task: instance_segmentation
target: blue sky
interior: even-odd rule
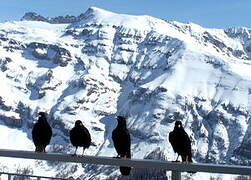
[[[86,11],[90,6],[94,6],[100,8],[118,13],[137,15],[150,15],[158,18],[175,21],[184,22],[192,22],[200,25],[204,27],[217,28],[225,28],[238,26],[251,28],[251,16],[250,12],[251,8],[251,0],[3,0],[0,4],[0,22],[3,22],[7,20],[18,20],[23,16],[25,12],[35,12],[47,17],[53,17],[63,15],[78,15]]]

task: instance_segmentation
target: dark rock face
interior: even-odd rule
[[[246,159],[251,159],[251,126],[249,126],[247,131],[243,139],[243,141],[239,148],[236,149],[234,153],[239,156],[242,156],[248,158]]]
[[[41,21],[53,24],[67,24],[76,22],[81,20],[84,16],[84,14],[80,14],[79,16],[72,16],[68,15],[64,16],[59,16],[52,18],[47,18],[34,12],[27,12],[29,13],[25,13],[25,14],[21,19],[22,21],[26,20],[27,21]]]
[[[8,63],[12,62],[12,59],[8,57],[4,58],[6,59],[0,59],[0,68],[2,72],[6,71],[8,69],[7,65],[8,67]]]
[[[42,59],[52,60],[54,62],[52,63],[58,64],[63,67],[66,66],[67,66],[68,62],[71,61],[71,55],[70,51],[64,48],[60,47],[56,45],[39,43],[37,42],[32,42],[26,47],[30,48],[31,53],[35,58]]]
[[[235,50],[233,53],[234,56],[244,59],[250,59],[251,57],[250,52],[251,54],[251,30],[247,28],[236,27],[234,28],[230,28],[225,30],[224,32],[230,37],[234,39],[234,38],[239,39],[243,46],[244,47],[243,50]]]
[[[34,12],[27,12],[29,13],[25,13],[25,14],[21,19],[21,20],[36,21],[41,21],[48,22],[48,19]]]

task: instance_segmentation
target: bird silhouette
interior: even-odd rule
[[[169,133],[169,141],[171,144],[173,148],[174,152],[178,154],[176,161],[178,161],[179,156],[183,157],[182,158],[182,162],[192,162],[191,144],[191,141],[188,135],[185,131],[182,125],[182,123],[181,121],[177,121],[176,120],[174,129],[173,131]]]
[[[46,114],[45,112],[39,112],[38,115],[38,122],[34,124],[32,131],[32,137],[35,147],[35,152],[46,152],[45,149],[46,147],[50,142],[52,135],[52,131],[51,127],[47,121]]]
[[[117,153],[117,158],[131,158],[131,141],[129,132],[126,126],[126,121],[124,117],[122,116],[118,116],[114,117],[117,119],[117,127],[113,130],[112,134],[112,138],[115,149]],[[120,167],[120,171],[122,175],[129,175],[130,173],[131,167]]]
[[[84,152],[87,147],[88,149],[91,144],[91,136],[88,130],[79,119],[75,122],[75,126],[70,130],[70,140],[72,145],[76,147],[74,154],[75,156],[77,151],[77,150],[79,146],[82,147],[83,147],[83,151],[82,155],[84,155]]]

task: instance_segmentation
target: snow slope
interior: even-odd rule
[[[161,20],[150,16],[136,16],[112,13],[92,6],[76,21],[70,24],[52,24],[41,21],[14,21],[0,24],[0,88],[0,134],[0,148],[30,150],[34,150],[31,137],[31,129],[40,110],[48,113],[49,122],[53,127],[53,136],[50,146],[46,149],[51,152],[68,153],[73,153],[74,149],[69,142],[68,131],[73,127],[75,120],[81,119],[92,135],[92,140],[98,146],[92,146],[85,152],[89,155],[116,156],[111,139],[111,133],[116,125],[114,114],[124,115],[127,119],[128,127],[132,136],[132,152],[133,158],[151,158],[172,160],[176,157],[168,140],[168,134],[173,128],[175,120],[181,120],[192,141],[192,146],[194,161],[201,162],[236,164],[250,165],[251,153],[251,126],[250,122],[251,102],[251,62],[251,30],[246,28],[216,29],[207,29],[192,23],[186,24]],[[102,166],[57,163],[38,161],[31,161],[37,168],[18,159],[14,165],[1,163],[1,168],[11,172],[18,170],[23,171],[29,168],[29,173],[39,175],[48,174],[52,176],[95,179],[120,178],[118,168]],[[134,169],[130,178],[143,177],[147,180],[157,176],[167,178],[171,174],[154,170],[147,173],[141,170]],[[195,175],[184,175],[193,179],[211,179],[209,174],[196,173]],[[231,178],[228,176],[219,176],[219,178]]]

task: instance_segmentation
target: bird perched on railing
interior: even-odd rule
[[[115,148],[118,155],[117,154],[117,158],[131,158],[131,141],[129,132],[126,125],[126,121],[124,117],[122,116],[118,116],[114,117],[117,119],[117,127],[113,130],[112,134],[112,138],[114,145]],[[122,175],[129,175],[130,173],[131,167],[120,167],[120,171]]]
[[[79,146],[84,148],[83,149],[82,157],[84,154],[85,149],[90,147],[91,143],[91,136],[88,130],[79,119],[75,122],[75,126],[70,130],[70,140],[72,144],[72,145],[76,147],[74,154],[75,156],[77,151],[77,150]]]
[[[46,152],[45,149],[46,147],[50,142],[52,135],[52,131],[51,127],[47,121],[46,114],[45,112],[39,112],[38,115],[38,122],[34,124],[32,131],[32,137],[35,147],[35,152]]]
[[[185,131],[182,125],[182,123],[181,121],[177,121],[176,120],[174,129],[173,131],[169,133],[169,141],[171,144],[173,148],[174,152],[178,154],[176,161],[178,161],[179,156],[183,157],[182,158],[182,162],[192,162],[191,144],[191,141],[188,135]]]

